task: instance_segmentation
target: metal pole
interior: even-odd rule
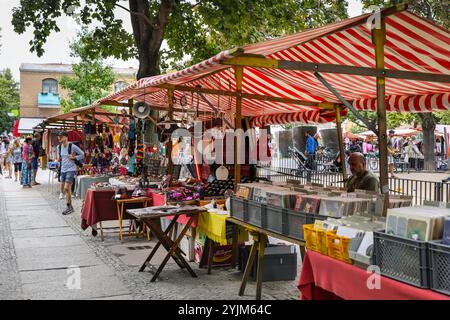
[[[243,70],[243,66],[235,66],[234,71],[235,71],[236,87],[236,99],[235,122],[235,129],[238,133],[242,127],[242,88]],[[235,189],[240,181],[241,174],[240,169],[240,152],[242,151],[238,146],[238,142],[240,142],[240,136],[236,136],[235,141],[234,150],[235,148],[235,155],[234,157],[235,161],[234,166],[235,164],[235,170],[234,174],[235,180]]]
[[[376,76],[377,94],[377,105],[378,127],[379,152],[380,154],[380,177],[381,191],[384,197],[383,216],[386,216],[387,210],[389,203],[389,184],[388,175],[387,152],[387,138],[386,133],[387,129],[386,116],[385,78],[384,76]],[[381,70],[384,69],[384,47],[386,39],[386,30],[384,17],[381,19],[379,28],[374,28],[372,31],[372,39],[375,49],[376,68]]]
[[[341,119],[341,115],[340,113],[341,109],[339,106],[335,106],[336,122],[338,138],[340,157],[341,161],[342,169],[343,180],[345,181],[347,177],[344,148],[343,141],[342,126]]]

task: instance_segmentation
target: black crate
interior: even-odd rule
[[[242,198],[232,196],[230,200],[230,213],[231,217],[235,218],[242,221],[246,221],[246,217],[248,209],[247,206],[247,200]]]
[[[307,214],[297,211],[286,209],[286,222],[283,234],[284,233],[287,236],[291,237],[298,240],[304,240],[303,225],[308,224],[308,216],[312,216],[311,214]]]
[[[265,223],[265,228],[271,231],[276,232],[282,234],[284,229],[284,223],[285,225],[287,219],[286,214],[286,209],[280,208],[282,207],[278,207],[267,205],[266,204],[265,216],[266,214]]]
[[[246,220],[244,220],[250,224],[263,228],[265,227],[265,221],[266,213],[265,215],[266,205],[252,200],[248,200],[247,205],[247,213]]]
[[[323,221],[328,219],[329,217],[330,216],[326,216],[317,214],[306,214],[307,222],[307,224],[314,224],[316,220],[320,220]],[[334,218],[337,219],[339,218]]]
[[[427,242],[414,240],[387,234],[383,232],[374,232],[374,253],[373,257],[375,265],[379,267],[382,275],[421,288],[429,288],[428,267],[428,247]]]
[[[446,294],[446,295],[450,295],[450,245],[446,245],[441,243],[441,241],[430,241],[429,244],[429,258],[430,288],[435,291]]]
[[[298,274],[297,271],[297,253],[291,248],[294,246],[286,245],[270,245],[265,248],[263,273],[262,278],[262,282],[273,281],[290,281],[295,280]],[[251,246],[243,246],[239,248],[239,270],[244,272],[250,252]],[[251,273],[252,280],[256,280],[257,269],[258,263],[258,259],[255,259]]]

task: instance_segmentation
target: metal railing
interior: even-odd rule
[[[296,162],[291,158],[280,158],[272,157],[271,161],[271,165],[274,170],[282,169],[293,169],[297,168]],[[405,171],[420,171],[424,170],[424,160],[417,158],[409,158],[408,163],[407,161],[409,167],[407,168],[403,166],[397,166],[396,170]],[[450,168],[449,164],[449,160],[447,159],[447,155],[435,155],[435,171],[446,171]],[[322,165],[328,163],[334,160],[318,155],[316,157],[316,162],[318,165],[319,171],[329,171],[330,167]],[[370,167],[372,171],[378,171],[379,165],[377,160],[375,161],[374,168]]]
[[[391,195],[392,194],[413,196],[413,205],[422,205],[424,200],[431,201],[450,202],[450,183],[436,182],[409,179],[389,178],[389,187]],[[276,182],[285,182],[288,180],[297,180],[300,184],[313,183],[321,184],[325,186],[344,187],[345,184],[341,173],[309,171],[304,171],[300,174],[287,168],[262,167],[258,167],[257,172],[258,177],[267,179]]]

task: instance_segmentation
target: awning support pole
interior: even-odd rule
[[[380,154],[379,162],[381,191],[384,197],[383,216],[386,216],[389,203],[389,186],[388,175],[387,152],[387,138],[386,133],[387,129],[385,85],[385,76],[376,76],[377,94],[377,106],[378,126],[378,130],[379,156]],[[381,18],[380,27],[372,29],[372,41],[375,47],[376,69],[384,69],[384,47],[386,40],[386,27],[384,18]]]
[[[343,140],[342,128],[341,115],[340,113],[341,109],[339,106],[335,106],[336,122],[338,139],[340,156],[341,163],[342,169],[343,181],[346,181],[347,177],[346,167],[346,163],[344,147]]]
[[[239,136],[235,135],[235,139],[234,150],[235,148],[234,157],[235,161],[234,166],[235,170],[234,174],[235,182],[235,189],[237,188],[237,184],[240,183],[241,174],[240,169],[241,169],[240,162],[241,157],[240,156],[242,151],[244,151],[239,148],[238,144],[241,140],[240,136],[242,127],[242,90],[243,70],[243,66],[235,66],[234,70],[236,82],[236,99],[235,122],[235,129],[237,133],[238,131]]]
[[[344,106],[348,108],[355,116],[358,119],[365,124],[368,129],[372,131],[376,134],[378,135],[378,132],[376,127],[374,123],[360,115],[358,110],[357,110],[345,99],[342,96],[337,90],[332,87],[330,83],[325,80],[322,76],[322,75],[317,72],[314,72],[314,74],[319,81],[331,92],[341,101]]]

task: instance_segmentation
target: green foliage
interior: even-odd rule
[[[222,50],[236,46],[251,43],[332,22],[347,17],[347,0],[287,0],[283,1],[265,0],[200,0],[196,2],[184,0],[129,0],[130,7],[136,8],[131,15],[133,34],[126,32],[122,20],[115,18],[114,10],[118,8],[129,10],[123,7],[124,1],[116,0],[86,0],[82,2],[78,0],[22,0],[19,7],[14,8],[12,22],[16,33],[24,33],[29,26],[34,30],[34,37],[30,42],[30,50],[41,56],[44,52],[43,47],[50,33],[60,31],[56,19],[63,15],[78,18],[80,25],[91,26],[91,33],[83,39],[86,50],[92,57],[113,57],[126,60],[137,55],[141,66],[152,64],[156,64],[163,69],[177,69],[203,60]],[[161,50],[162,39],[167,41],[168,49]]]
[[[13,119],[7,114],[14,108],[18,108],[19,104],[19,94],[18,83],[14,81],[12,74],[10,69],[6,69],[0,72],[0,132],[6,131],[10,131],[13,123]]]
[[[111,66],[105,64],[100,57],[92,57],[88,52],[85,45],[85,39],[91,36],[85,29],[78,35],[78,40],[74,42],[70,45],[72,57],[78,58],[80,62],[71,66],[75,76],[63,76],[60,81],[61,87],[69,91],[68,99],[63,99],[61,103],[64,113],[74,108],[92,104],[93,102],[109,93],[112,85],[115,80],[115,76]]]
[[[436,123],[446,125],[450,125],[450,111],[442,111],[444,112],[439,112],[432,114],[434,115],[436,119]]]
[[[387,125],[388,129],[394,129],[399,127],[405,125],[411,124],[419,119],[417,115],[418,114],[410,113],[388,112],[387,115]],[[347,118],[357,125],[350,131],[355,134],[361,132],[368,130],[363,123],[362,123],[353,115],[350,111],[347,116]],[[369,111],[360,111],[359,113],[366,118],[372,121],[377,120],[377,113]]]
[[[354,134],[358,134],[362,132],[367,131],[367,128],[364,127],[359,125],[355,125],[350,128],[350,132]]]
[[[381,7],[388,7],[396,4],[403,3],[408,3],[408,10],[426,19],[431,20],[440,25],[446,28],[450,28],[450,2],[441,0],[362,0],[363,8],[369,8],[372,4]]]

